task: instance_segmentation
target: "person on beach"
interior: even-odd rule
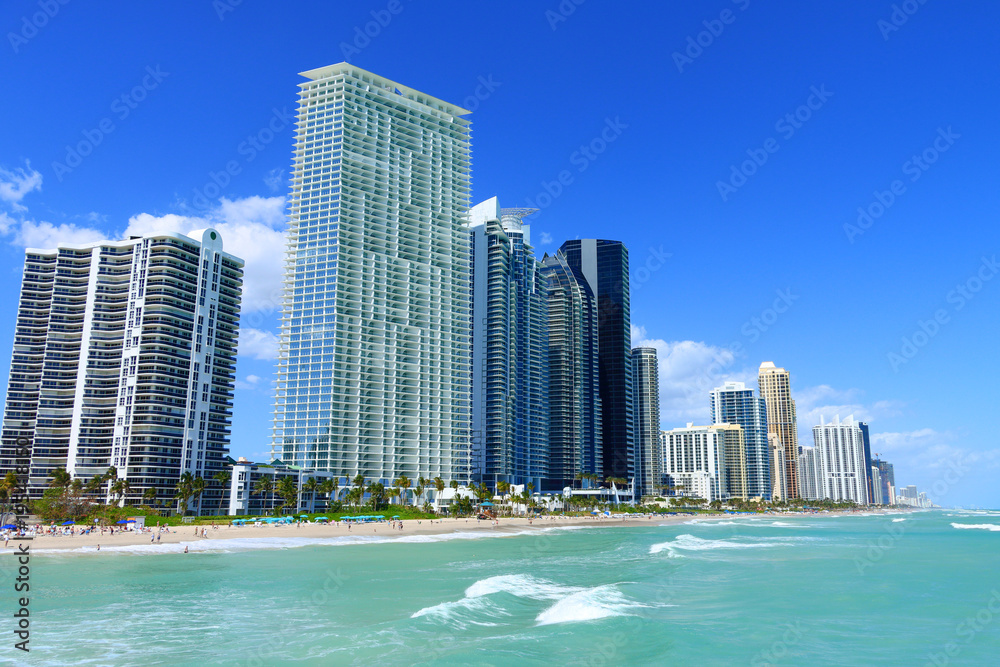
[[[189,552],[188,547],[189,546],[185,545],[184,552],[185,554]]]
[[[160,541],[160,534],[161,533],[157,532],[156,537],[156,542],[159,543]]]
[[[100,551],[100,544],[98,544],[97,547],[97,551]]]

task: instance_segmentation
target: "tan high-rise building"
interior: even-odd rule
[[[773,362],[768,361],[761,364],[759,371],[759,392],[765,402],[768,422],[768,433],[778,435],[781,447],[771,450],[772,457],[777,452],[781,452],[785,461],[784,470],[786,499],[800,498],[797,468],[798,449],[796,407],[790,391],[790,375],[784,368],[777,368]],[[780,467],[774,466],[776,470]]]

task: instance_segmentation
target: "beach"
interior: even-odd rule
[[[155,521],[142,532],[116,530],[114,534],[97,532],[84,535],[38,535],[31,541],[32,552],[70,551],[81,553],[113,553],[127,547],[146,546],[150,552],[164,546],[163,552],[177,552],[169,545],[183,545],[202,552],[206,546],[218,547],[217,540],[243,539],[248,540],[322,540],[336,538],[378,538],[387,540],[452,534],[473,537],[483,533],[495,535],[521,535],[545,529],[562,528],[630,527],[680,524],[694,520],[705,521],[770,517],[839,516],[870,513],[864,512],[775,513],[756,514],[678,515],[630,515],[613,517],[597,516],[546,516],[529,519],[525,517],[500,518],[497,522],[467,518],[414,519],[394,522],[364,523],[335,522],[331,523],[268,524],[236,526],[227,524],[173,526],[157,529]],[[14,552],[19,542],[10,539],[0,550],[0,554]]]

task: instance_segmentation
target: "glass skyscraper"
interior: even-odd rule
[[[466,481],[469,473],[469,266],[466,222],[470,183],[469,123],[466,110],[343,62],[303,73],[306,80],[300,86],[289,210],[285,287],[277,375],[272,453],[285,463],[388,481],[400,475]]]
[[[764,400],[756,395],[741,382],[726,382],[723,386],[713,389],[710,395],[710,402],[713,424],[736,424],[742,427],[746,449],[747,483],[747,493],[751,498],[756,497],[771,500],[770,460],[769,453],[767,411]]]
[[[522,218],[534,209],[500,209],[495,196],[470,210],[469,236],[471,252],[473,350],[472,375],[472,424],[473,478],[495,489],[497,481],[505,481],[514,484],[531,484],[541,490],[542,480],[548,476],[548,383],[548,280],[543,275],[530,244],[530,226],[522,223]]]
[[[593,474],[603,479],[602,431],[601,424],[602,414],[599,378],[598,337],[598,312],[596,300],[586,280],[570,266],[562,252],[558,250],[557,255],[544,257],[542,272],[548,281],[549,429],[549,480],[546,488],[557,490],[573,485],[580,474]]]
[[[631,350],[629,260],[627,247],[621,241],[585,239],[565,242],[560,249],[569,265],[587,282],[597,302],[598,317],[600,373],[600,391],[602,407],[603,474],[607,477],[614,477],[631,481],[634,476],[633,392]]]

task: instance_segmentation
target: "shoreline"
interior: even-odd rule
[[[226,542],[230,540],[274,541],[274,548],[309,545],[382,543],[424,541],[416,538],[443,536],[452,536],[457,539],[474,539],[484,537],[512,537],[550,529],[563,529],[681,525],[693,520],[706,521],[763,518],[805,518],[905,514],[913,510],[882,510],[877,511],[811,512],[774,512],[747,514],[677,515],[631,515],[627,518],[546,516],[529,520],[525,517],[500,518],[497,526],[492,526],[492,521],[469,518],[413,519],[395,522],[403,528],[392,528],[391,523],[363,524],[302,524],[247,526],[218,525],[214,528],[200,525],[196,529],[189,525],[170,527],[169,532],[160,530],[158,542],[156,526],[141,532],[123,531],[112,536],[108,534],[37,536],[30,541],[32,553],[53,554],[184,553],[176,547],[184,546],[192,553],[226,551]],[[0,554],[14,554],[21,540],[10,539],[5,548],[0,542]],[[202,537],[202,528],[207,529],[207,537]],[[239,547],[241,543],[233,542],[231,547]]]

